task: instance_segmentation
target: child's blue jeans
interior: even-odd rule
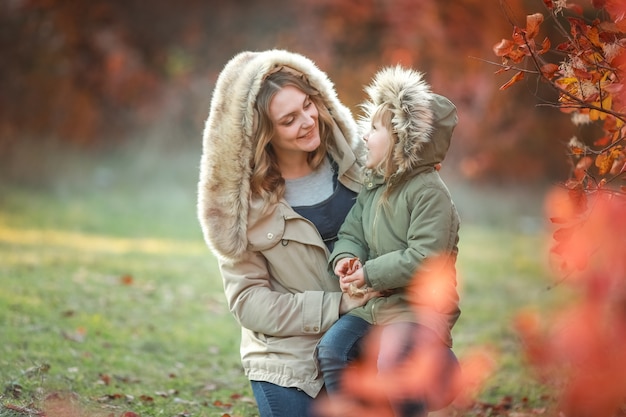
[[[400,366],[415,349],[425,345],[434,346],[440,351],[436,356],[441,358],[440,373],[430,386],[439,387],[443,390],[448,389],[455,374],[459,368],[458,361],[452,350],[440,341],[432,330],[415,323],[405,322],[384,325],[380,330],[377,364],[377,369],[381,372]],[[318,346],[318,359],[328,393],[331,398],[341,390],[341,381],[342,373],[348,364],[358,358],[364,348],[363,343],[364,338],[374,327],[363,319],[348,314],[341,317],[326,333],[322,338]],[[390,405],[397,416],[408,417],[426,416],[429,408],[424,398],[409,398]],[[452,397],[447,393],[442,393],[441,397]],[[441,408],[442,404],[437,404],[435,408]]]

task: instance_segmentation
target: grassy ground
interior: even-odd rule
[[[35,415],[44,408],[50,416],[197,416],[256,416],[252,394],[239,366],[239,328],[226,308],[216,264],[205,246],[194,214],[198,155],[179,149],[165,149],[164,156],[140,147],[131,152],[106,157],[46,155],[48,167],[40,179],[29,179],[24,186],[0,182],[0,417]],[[511,321],[519,309],[530,306],[549,307],[559,295],[546,289],[548,281],[544,267],[545,242],[536,204],[520,209],[519,201],[502,207],[503,196],[452,187],[464,218],[459,266],[463,314],[454,332],[456,351],[460,357],[483,345],[494,349],[497,368],[480,392],[479,400],[492,405],[511,395],[514,409],[545,406],[544,389],[528,374]],[[457,415],[489,415],[483,410],[447,411]]]

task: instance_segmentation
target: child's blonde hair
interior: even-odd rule
[[[371,125],[378,120],[383,125],[390,135],[390,141],[384,157],[379,164],[372,169],[374,173],[383,177],[386,184],[386,188],[381,197],[379,204],[387,207],[388,197],[391,193],[403,180],[409,173],[405,172],[398,172],[399,165],[402,161],[403,150],[397,148],[402,146],[399,142],[398,136],[393,121],[394,114],[391,107],[388,103],[382,103],[375,108],[371,115]]]

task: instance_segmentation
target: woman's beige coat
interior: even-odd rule
[[[357,136],[357,128],[349,110],[340,103],[330,80],[313,62],[301,55],[281,50],[271,50],[262,52],[243,52],[235,56],[225,67],[217,80],[204,133],[199,185],[198,214],[206,242],[218,259],[229,309],[242,327],[241,344],[241,358],[244,370],[250,380],[266,381],[287,387],[297,387],[315,398],[324,383],[318,371],[315,356],[315,347],[322,334],[337,320],[341,296],[337,280],[330,275],[327,266],[328,251],[314,225],[299,215],[283,200],[263,212],[261,200],[250,197],[250,163],[254,150],[254,101],[265,76],[283,66],[302,73],[313,87],[319,91],[335,121],[334,133],[335,141],[329,152],[339,166],[339,180],[354,192],[360,189],[361,170],[355,153],[361,153],[362,142]]]

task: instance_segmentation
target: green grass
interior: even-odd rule
[[[216,264],[205,245],[194,213],[198,155],[188,151],[168,149],[164,156],[147,150],[106,156],[89,155],[76,159],[57,156],[60,166],[38,185],[30,181],[0,185],[0,417],[28,416],[28,410],[48,409],[48,415],[122,416],[128,410],[143,416],[256,416],[251,390],[239,364],[239,328],[227,309]],[[549,283],[544,265],[545,239],[541,227],[526,233],[518,228],[513,212],[509,223],[500,221],[495,227],[471,216],[463,225],[458,266],[463,313],[454,331],[456,352],[462,357],[480,346],[494,348],[497,367],[480,392],[479,401],[496,403],[508,395],[532,408],[544,405],[546,390],[534,381],[523,361],[520,344],[511,324],[516,313],[525,307],[549,308],[558,300],[558,292],[546,289]],[[470,204],[483,204],[496,214],[500,209],[483,196],[477,202],[464,197],[458,207],[470,213]]]

